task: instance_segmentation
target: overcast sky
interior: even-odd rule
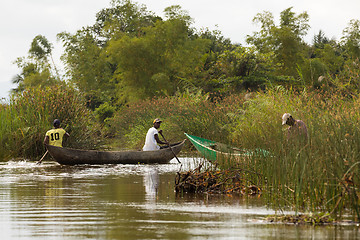
[[[360,0],[285,0],[225,0],[221,1],[217,0],[139,0],[134,2],[145,4],[149,10],[162,17],[164,8],[173,5],[180,5],[195,21],[194,26],[198,29],[206,27],[212,30],[219,29],[225,37],[230,38],[233,43],[240,43],[244,44],[246,36],[258,31],[259,27],[253,24],[252,20],[255,15],[264,11],[270,11],[274,16],[275,20],[279,19],[279,13],[289,7],[293,7],[293,11],[298,14],[307,10],[310,17],[309,23],[311,27],[305,40],[310,43],[312,38],[319,30],[323,31],[328,38],[340,39],[343,31],[348,25],[351,19],[360,19]],[[55,46],[54,57],[61,67],[59,58],[63,51],[61,45],[56,40],[56,34],[65,31],[73,33],[85,26],[93,25],[95,21],[95,15],[102,9],[110,6],[110,0],[62,0],[58,1],[50,0],[8,0],[1,3],[0,25],[0,98],[8,98],[10,89],[16,87],[11,84],[11,78],[21,71],[12,63],[19,57],[27,56],[32,39],[37,35],[42,34]]]

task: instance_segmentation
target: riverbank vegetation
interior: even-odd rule
[[[105,141],[114,148],[141,149],[144,137],[154,118],[163,118],[163,133],[170,142],[181,140],[184,132],[238,147],[252,149],[259,148],[268,150],[271,154],[264,158],[254,156],[245,161],[217,167],[221,169],[247,169],[247,179],[263,190],[270,206],[276,209],[294,209],[298,212],[326,212],[337,218],[350,217],[359,222],[360,216],[360,177],[359,173],[360,101],[359,95],[360,77],[360,21],[353,19],[345,29],[341,40],[330,39],[321,31],[315,35],[311,44],[306,43],[303,39],[309,29],[309,15],[305,12],[297,14],[290,7],[281,12],[279,24],[275,24],[274,16],[268,12],[259,13],[253,20],[261,26],[259,31],[247,36],[247,47],[232,42],[216,30],[196,29],[192,26],[193,20],[180,6],[171,6],[165,9],[163,18],[155,15],[145,7],[128,0],[114,0],[111,7],[101,10],[96,16],[95,24],[81,29],[74,33],[62,32],[57,35],[64,47],[63,60],[66,72],[62,76],[52,60],[52,46],[44,36],[36,36],[31,45],[28,56],[17,59],[16,63],[21,72],[13,79],[18,86],[8,102],[0,104],[0,158],[5,159],[16,157],[36,158],[44,153],[42,142],[45,133],[51,126],[53,119],[58,118],[62,121],[62,126],[72,135],[64,145],[88,149],[98,147]],[[297,119],[301,119],[308,125],[309,139],[306,145],[287,142],[281,123],[281,117],[284,112],[289,112]]]
[[[62,122],[61,126],[72,136],[64,141],[64,146],[74,146],[82,148],[87,147],[93,148],[98,143],[100,132],[100,125],[92,120],[92,113],[87,107],[78,91],[65,85],[60,85],[49,88],[36,88],[24,90],[14,98],[11,99],[9,103],[2,105],[0,113],[0,159],[17,158],[36,158],[42,155],[45,151],[43,144],[44,137],[47,130],[51,129],[53,120],[60,117]]]

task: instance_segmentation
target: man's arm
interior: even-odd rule
[[[157,143],[160,144],[168,144],[166,142],[162,142],[159,138],[158,134],[155,134],[154,136]]]
[[[44,141],[44,145],[48,145],[49,143],[49,136],[45,136]]]

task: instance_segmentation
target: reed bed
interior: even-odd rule
[[[161,117],[164,121],[161,127],[168,140],[180,140],[185,132],[202,137],[229,144],[235,147],[250,149],[264,149],[270,152],[269,156],[265,157],[252,156],[246,161],[239,162],[233,161],[224,161],[224,165],[219,167],[223,169],[244,169],[255,174],[248,176],[250,181],[255,182],[263,190],[263,196],[267,198],[269,205],[278,210],[292,209],[299,213],[308,211],[331,214],[335,218],[349,217],[359,221],[360,217],[359,213],[360,161],[360,98],[348,97],[341,93],[301,90],[303,91],[289,90],[280,87],[254,94],[246,94],[235,95],[220,99],[210,100],[205,96],[183,96],[176,98],[155,99],[134,104],[124,109],[110,122],[111,128],[127,147],[131,142],[141,149],[148,128],[152,126],[152,120],[157,117]],[[309,140],[304,144],[296,141],[288,142],[286,138],[286,127],[281,125],[281,118],[284,112],[290,112],[296,119],[301,119],[308,125]],[[186,146],[191,149],[191,143]]]
[[[147,130],[152,126],[153,119],[160,117],[163,121],[161,127],[166,138],[171,142],[178,141],[184,138],[183,132],[225,143],[239,148],[254,149],[260,148],[271,152],[267,157],[251,156],[245,161],[224,161],[224,165],[217,166],[222,169],[245,169],[248,174],[248,181],[255,182],[267,199],[270,206],[278,210],[292,209],[298,212],[326,213],[337,219],[349,217],[356,221],[360,219],[360,109],[360,99],[353,96],[349,97],[343,93],[285,89],[279,87],[254,94],[238,94],[217,99],[211,99],[199,93],[192,94],[188,93],[174,97],[155,99],[133,103],[119,110],[113,118],[106,120],[107,136],[114,136],[111,141],[117,143],[119,148],[142,148]],[[95,148],[101,133],[99,127],[94,121],[92,113],[87,109],[83,100],[77,91],[66,86],[60,86],[53,88],[28,90],[13,98],[9,102],[0,104],[0,158],[19,157],[37,157],[44,153],[43,140],[45,132],[50,129],[53,119],[58,118],[62,121],[62,126],[72,135],[64,144],[73,147]],[[309,136],[307,143],[286,140],[286,127],[281,125],[281,115],[286,112],[291,113],[295,119],[301,119],[307,124]],[[191,144],[187,144],[187,150],[192,150]]]
[[[266,158],[259,158],[255,156],[248,161],[240,163],[243,168],[250,169],[263,175],[264,184],[270,205],[277,209],[293,209],[297,211],[326,212],[340,219],[345,213],[358,222],[360,218],[359,212],[360,162],[359,163],[360,100],[356,98],[348,98],[340,94],[319,92],[296,91],[280,89],[275,89],[267,92],[258,94],[255,98],[247,102],[243,114],[235,124],[231,137],[237,145],[249,148],[259,147],[267,149],[272,153]],[[297,141],[286,141],[286,128],[281,126],[281,117],[284,112],[289,112],[297,119],[303,120],[308,125],[309,137],[308,142],[304,144]]]
[[[61,125],[66,131],[70,133],[71,137],[65,141],[64,145],[75,147],[90,147],[97,143],[99,132],[99,128],[93,120],[92,113],[86,108],[85,103],[77,91],[65,85],[60,85],[55,87],[47,88],[28,89],[20,94],[12,97],[8,103],[1,106],[0,113],[0,159],[17,158],[15,157],[28,158],[37,158],[45,152],[43,141],[46,131],[52,128],[52,121],[57,118],[61,120]]]

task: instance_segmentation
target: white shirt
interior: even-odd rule
[[[153,127],[149,129],[147,133],[145,143],[143,147],[143,151],[150,151],[159,150],[160,148],[159,144],[158,146],[155,137],[156,134],[158,134],[158,130],[154,127]]]

